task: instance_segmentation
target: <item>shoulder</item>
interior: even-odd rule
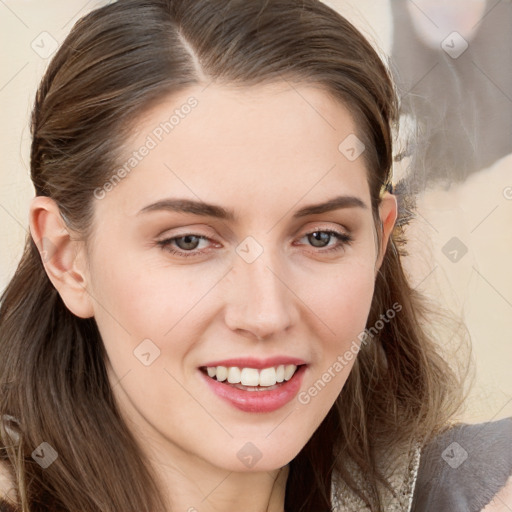
[[[458,424],[441,433],[422,449],[411,512],[419,512],[435,510],[463,510],[495,512],[501,511],[502,501],[508,505],[512,497],[512,416],[501,420],[475,424]]]

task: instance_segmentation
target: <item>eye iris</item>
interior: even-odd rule
[[[329,240],[331,236],[329,233],[325,232],[315,232],[308,235],[308,236],[311,242],[312,241],[314,246],[317,247],[323,246],[322,242],[328,243]],[[320,245],[316,245],[317,242],[320,242]],[[320,240],[317,239],[320,238]]]
[[[192,250],[196,248],[198,244],[200,238],[194,235],[188,235],[177,238],[176,237],[175,243],[181,248],[179,249],[188,250]],[[185,240],[185,245],[179,242],[183,240]],[[192,244],[192,247],[186,245],[191,244]],[[191,243],[190,240],[194,240]]]

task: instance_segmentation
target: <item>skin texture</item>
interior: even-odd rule
[[[122,414],[155,467],[174,510],[283,512],[287,466],[315,431],[340,392],[354,363],[350,360],[307,405],[295,399],[270,414],[241,412],[211,393],[197,369],[208,361],[247,356],[259,358],[281,355],[303,358],[308,365],[300,391],[307,391],[337,359],[347,351],[365,327],[380,261],[363,156],[350,161],[337,149],[340,143],[357,129],[347,109],[318,88],[285,83],[236,89],[225,85],[193,86],[155,105],[137,121],[133,138],[125,143],[126,159],[146,142],[148,135],[193,95],[199,104],[155,146],[119,184],[95,202],[94,236],[85,244],[67,229],[53,200],[36,196],[30,206],[30,230],[35,241],[48,238],[56,248],[53,257],[44,263],[49,276],[71,312],[83,318],[94,316],[108,352],[107,370]],[[150,203],[169,197],[211,202],[235,211],[237,221],[166,211],[137,214]],[[367,208],[353,207],[292,219],[294,211],[305,206],[324,202],[338,195],[358,196]],[[396,199],[386,193],[380,209],[384,248],[396,219]],[[174,250],[198,254],[187,258],[171,254],[156,241],[189,234],[202,236],[190,250],[183,238],[170,244]],[[306,234],[329,229],[352,235],[354,241],[337,251],[324,252],[340,243],[335,237],[316,239]],[[159,356],[147,367],[133,353],[145,338],[159,348]],[[250,441],[262,456],[251,469],[243,464],[236,454]],[[235,250],[248,238],[264,251],[250,264]]]

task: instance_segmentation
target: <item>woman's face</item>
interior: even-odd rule
[[[369,312],[379,260],[365,166],[353,120],[346,109],[317,88],[279,84],[237,89],[226,86],[191,87],[152,108],[136,125],[136,136],[127,143],[117,179],[96,192],[94,234],[88,248],[86,281],[91,307],[107,351],[109,376],[122,413],[156,460],[198,461],[231,471],[268,470],[284,466],[297,455],[329,411],[350,373]],[[386,237],[395,218],[395,199],[389,195],[382,203],[381,213]],[[237,376],[258,389],[238,389]],[[206,374],[215,370],[222,383]],[[294,366],[300,367],[288,381]]]

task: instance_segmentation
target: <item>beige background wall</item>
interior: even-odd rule
[[[410,227],[410,255],[406,263],[412,282],[428,295],[449,307],[464,319],[472,335],[476,368],[476,381],[463,419],[470,421],[486,421],[512,415],[512,273],[511,269],[512,227],[512,142],[511,154],[473,175],[460,185],[453,185],[447,190],[438,187],[421,194],[417,218]],[[28,228],[28,204],[34,193],[29,178],[29,150],[30,138],[28,122],[36,87],[54,47],[63,40],[75,21],[92,8],[107,3],[82,0],[3,0],[0,4],[0,35],[2,47],[0,73],[0,110],[1,114],[0,135],[0,289],[5,287],[17,264]],[[350,2],[332,0],[327,3],[338,9],[356,24],[386,52],[390,51],[393,25],[389,3],[381,0]],[[445,245],[455,236],[459,248]],[[395,170],[397,176],[406,171],[403,165]],[[463,243],[468,252],[460,257],[460,249]]]

